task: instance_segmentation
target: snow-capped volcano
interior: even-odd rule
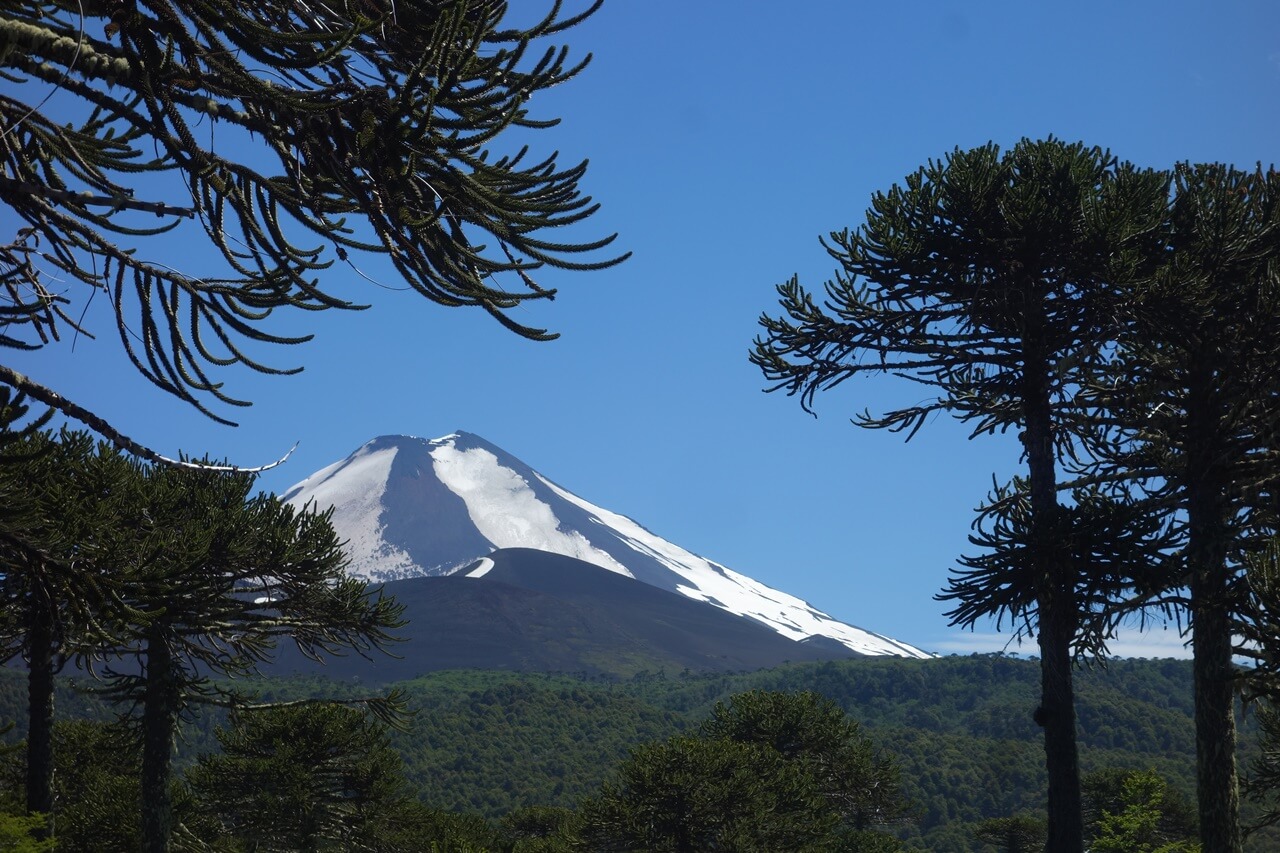
[[[560,487],[508,453],[473,434],[459,432],[434,440],[397,435],[376,437],[343,460],[327,466],[286,491],[281,499],[295,506],[334,507],[333,524],[347,542],[351,573],[375,581],[446,575],[470,565],[469,576],[483,577],[486,557],[497,549],[523,548],[563,555],[759,622],[795,641],[828,637],[858,654],[928,657],[927,653],[906,644],[838,621],[797,598],[774,589],[662,539],[629,518],[597,506]]]

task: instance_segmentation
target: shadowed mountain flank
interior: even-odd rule
[[[494,551],[490,568],[480,577],[468,577],[465,572],[485,567],[479,563],[451,576],[416,578],[388,582],[382,589],[404,605],[408,624],[397,633],[405,640],[393,647],[394,656],[333,658],[321,666],[284,647],[271,673],[315,673],[373,683],[398,681],[445,669],[492,669],[521,671],[574,672],[625,677],[643,669],[704,672],[754,670],[792,662],[848,658],[856,655],[838,643],[816,645],[789,640],[760,624],[571,558],[527,549]]]
[[[382,436],[372,443],[384,447],[394,446],[398,451],[391,465],[382,502],[381,522],[384,526],[383,537],[387,543],[409,554],[425,574],[435,574],[455,568],[490,551],[493,546],[474,528],[464,500],[444,485],[436,476],[429,450],[421,441],[400,436]]]
[[[774,632],[793,647],[801,640],[816,649],[835,643],[854,654],[928,657],[910,645],[840,621],[803,601],[672,543],[630,518],[585,500],[495,445],[474,434],[459,432],[435,439],[388,435],[370,440],[345,459],[319,470],[286,492],[283,499],[296,506],[333,507],[333,524],[346,544],[350,574],[378,583],[447,574],[501,550],[524,549],[571,558],[598,568],[600,573],[638,582]],[[594,575],[577,575],[578,582],[608,583]],[[529,592],[544,591],[529,577],[522,588]],[[541,562],[539,571],[555,573]]]

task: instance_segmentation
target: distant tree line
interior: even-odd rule
[[[831,699],[848,715],[875,760],[891,763],[905,812],[872,829],[881,845],[896,840],[904,850],[956,853],[984,850],[975,833],[992,821],[1045,828],[1034,814],[1045,793],[1045,772],[1035,750],[1035,727],[1022,710],[1035,704],[1037,663],[992,655],[919,661],[871,659],[790,666],[753,673],[675,676],[611,681],[570,676],[489,672],[438,673],[398,685],[414,713],[405,732],[374,726],[369,719],[340,706],[331,716],[357,721],[386,740],[394,760],[371,761],[400,782],[377,786],[381,805],[341,805],[357,814],[395,815],[426,839],[471,838],[472,849],[506,850],[505,828],[520,822],[523,844],[534,844],[534,834],[580,838],[587,803],[611,790],[631,808],[644,798],[625,785],[629,772],[645,779],[672,777],[698,791],[699,776],[678,773],[680,762],[696,752],[716,755],[720,768],[733,768],[760,751],[704,744],[725,734],[713,721],[748,697],[768,708],[767,696],[819,693],[824,700],[793,701],[802,709]],[[1194,791],[1190,663],[1179,661],[1111,661],[1105,670],[1087,670],[1080,680],[1085,838],[1103,837],[1099,821],[1105,812],[1125,817],[1108,825],[1113,836],[1162,843],[1186,842],[1196,817],[1186,795]],[[229,839],[238,818],[190,811],[190,804],[216,800],[191,794],[200,767],[212,761],[234,806],[230,774],[265,780],[290,777],[289,762],[313,762],[318,746],[280,738],[276,746],[247,752],[238,730],[280,731],[269,711],[229,713],[205,706],[188,717],[177,745],[174,782],[175,823],[206,839]],[[74,792],[54,799],[64,811],[74,802],[115,804],[105,822],[137,832],[137,741],[104,722],[114,718],[103,697],[77,692],[60,683],[55,748],[59,763],[54,783]],[[312,677],[250,681],[260,703],[288,708],[313,697],[360,698],[369,688]],[[22,813],[22,753],[18,750],[0,773],[0,797],[14,815]],[[22,713],[19,674],[0,672],[0,717]],[[775,779],[757,778],[743,795],[765,803],[797,767]],[[1154,773],[1162,783],[1156,798],[1141,784],[1125,796],[1122,781],[1133,773]],[[85,810],[55,814],[60,843],[68,843]],[[1255,719],[1251,716],[1242,730],[1243,758],[1260,754]],[[1267,852],[1280,840],[1272,829],[1251,836],[1245,850]],[[345,727],[294,722],[298,730],[341,733]],[[101,784],[119,792],[111,797],[87,797],[83,792]],[[114,782],[91,775],[100,770],[132,777]],[[92,753],[65,740],[123,752]],[[1248,802],[1245,817],[1256,821],[1261,806]],[[1171,809],[1176,819],[1150,818]]]
[[[384,726],[360,710],[324,703],[288,703],[236,712],[216,732],[219,750],[201,754],[181,777],[167,780],[173,849],[243,851],[376,851],[388,853],[447,850],[538,851],[669,851],[738,850],[886,851],[901,849],[899,842],[878,830],[903,820],[907,810],[891,757],[879,752],[835,704],[814,694],[755,691],[718,705],[697,732],[639,746],[595,795],[585,798],[577,810],[539,806],[511,811],[495,825],[476,815],[432,809],[414,798]],[[87,851],[148,849],[149,817],[136,806],[146,798],[146,744],[120,725],[74,721],[53,726],[55,810],[25,818],[18,803],[4,800],[20,790],[24,749],[0,764],[0,834],[7,828],[32,849]],[[57,833],[40,833],[56,822]]]

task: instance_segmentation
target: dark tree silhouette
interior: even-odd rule
[[[764,745],[778,752],[784,759],[797,763],[816,784],[817,790],[845,826],[855,831],[866,831],[900,822],[905,818],[909,805],[900,788],[898,769],[892,757],[877,750],[858,725],[833,701],[814,692],[751,691],[734,696],[714,708],[711,716],[698,730],[703,737]]]
[[[108,446],[99,446],[87,433],[63,431],[60,435],[40,431],[5,442],[0,472],[0,530],[0,654],[6,659],[20,656],[28,667],[27,808],[31,813],[52,813],[54,799],[53,766],[54,677],[68,659],[87,656],[118,639],[129,609],[120,605],[125,575],[100,564],[90,556],[101,533],[120,523],[120,496],[131,472],[130,463]]]
[[[212,679],[249,675],[271,654],[278,640],[292,640],[305,655],[317,658],[352,650],[360,653],[381,650],[391,642],[389,631],[399,626],[400,606],[344,572],[346,559],[327,515],[295,510],[268,494],[252,495],[254,475],[165,466],[136,467],[120,526],[98,537],[93,558],[129,568],[131,579],[123,601],[144,617],[131,624],[131,634],[109,651],[113,657],[132,662],[125,666],[110,660],[100,676],[107,681],[101,692],[134,708],[141,744],[142,833],[146,852],[168,851],[173,829],[170,793],[172,750],[180,717],[193,702],[236,705],[246,701],[228,687],[214,684]],[[393,698],[367,702],[369,708],[386,716],[397,709]]]
[[[1089,394],[1105,414],[1091,443],[1090,477],[1126,479],[1140,487],[1150,512],[1167,517],[1180,548],[1145,601],[1165,600],[1183,609],[1189,620],[1194,654],[1199,818],[1203,849],[1232,853],[1241,849],[1234,710],[1238,674],[1233,664],[1233,633],[1254,634],[1254,648],[1272,644],[1260,636],[1244,568],[1247,556],[1275,531],[1274,497],[1280,479],[1280,281],[1280,175],[1258,169],[1250,173],[1225,166],[1179,164],[1161,232],[1161,248],[1154,270],[1135,281],[1130,291],[1129,322],[1122,327],[1114,359]]]
[[[774,850],[815,851],[824,848],[836,816],[825,808],[811,780],[773,749],[759,744],[684,736],[637,747],[600,792],[582,803],[583,823],[581,833],[587,849],[599,851],[662,851],[666,853],[697,853],[708,850]]]
[[[267,373],[297,372],[270,366],[251,353],[254,344],[297,344],[310,337],[275,332],[267,319],[280,308],[312,311],[363,307],[333,283],[362,275],[354,263],[360,255],[382,255],[413,290],[441,306],[479,306],[515,333],[541,341],[555,336],[512,320],[507,311],[528,300],[555,296],[532,278],[538,268],[600,269],[623,259],[598,253],[614,239],[551,238],[550,231],[587,220],[598,207],[578,189],[587,163],[566,167],[507,140],[557,123],[529,113],[529,99],[578,75],[588,60],[571,62],[566,48],[547,43],[598,10],[599,0],[578,14],[564,14],[560,0],[551,3],[545,18],[525,27],[510,26],[504,0],[342,0],[324,5],[291,0],[233,3],[204,0],[142,0],[134,4],[21,0],[0,10],[0,71],[8,82],[0,100],[0,199],[19,226],[0,242],[0,348],[40,349],[68,334],[116,333],[134,365],[150,382],[222,421],[205,403],[248,405],[230,395],[211,371],[234,363]],[[7,366],[0,366],[0,381],[84,423],[129,449],[155,458],[100,417]],[[178,269],[148,255],[165,235],[208,241],[223,261],[207,269]],[[114,311],[114,329],[81,328],[84,305],[100,291]],[[46,112],[56,90],[59,113]]]
[[[202,808],[211,813],[225,835],[239,840],[247,849],[316,851],[328,849],[382,849],[375,839],[380,824],[392,821],[394,812],[409,796],[400,758],[390,747],[385,729],[359,710],[321,703],[243,712],[215,732],[223,752],[203,757],[185,776]]]
[[[821,304],[794,279],[779,288],[784,317],[762,316],[763,332],[750,355],[776,389],[797,396],[809,411],[816,395],[862,373],[902,375],[937,390],[935,400],[881,415],[863,414],[854,423],[914,435],[932,414],[945,411],[973,425],[973,435],[1018,430],[1025,460],[1026,542],[1019,559],[1020,595],[1034,602],[1042,669],[1042,699],[1035,718],[1044,728],[1049,785],[1048,850],[1078,853],[1083,848],[1072,679],[1072,646],[1081,626],[1076,564],[1066,535],[1071,520],[1059,498],[1058,457],[1072,452],[1077,389],[1115,337],[1115,280],[1133,275],[1130,266],[1164,209],[1166,177],[1120,164],[1105,150],[1051,140],[1022,142],[1003,155],[995,145],[950,154],[944,161],[930,163],[887,192],[875,194],[863,228],[832,234],[828,250],[840,267]]]
[[[1046,834],[1045,822],[1041,819],[1029,816],[1022,815],[1010,817],[994,818],[981,821],[974,827],[974,835],[977,840],[996,847],[1003,853],[1033,853],[1044,849]]]

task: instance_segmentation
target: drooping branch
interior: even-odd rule
[[[0,382],[68,417],[83,424],[109,441],[117,448],[150,462],[182,468],[241,473],[260,473],[276,467],[286,462],[296,448],[296,444],[278,460],[264,465],[251,467],[232,465],[220,465],[166,457],[121,433],[101,417],[6,366],[0,365]]]
[[[54,299],[23,297],[47,292],[50,280],[77,282],[84,302],[106,286],[123,346],[135,367],[157,386],[222,422],[203,400],[241,406],[212,372],[236,363],[264,373],[286,373],[248,354],[245,343],[294,344],[310,337],[280,338],[265,329],[272,311],[361,308],[337,290],[329,266],[356,251],[383,256],[408,286],[438,305],[480,307],[517,335],[541,341],[556,335],[513,320],[511,311],[528,300],[550,300],[556,289],[535,279],[539,269],[598,270],[622,261],[628,254],[603,255],[615,238],[552,238],[550,230],[579,227],[600,208],[580,190],[587,163],[562,167],[554,153],[544,158],[495,152],[511,128],[543,129],[558,122],[529,112],[529,99],[580,74],[590,57],[571,62],[567,48],[544,43],[597,11],[600,0],[573,14],[555,0],[542,20],[524,29],[504,25],[508,5],[500,0],[347,0],[321,5],[285,0],[236,5],[210,0],[144,0],[125,9],[106,3],[53,4],[24,0],[0,11],[0,73],[12,84],[0,98],[0,199],[23,225],[16,239],[5,241],[0,276],[11,297],[0,313],[0,345],[39,350],[75,324],[56,304],[77,302],[71,288]],[[177,228],[200,230],[221,257],[214,269],[175,269],[145,253],[156,237]],[[55,89],[84,110],[53,120],[43,109]],[[265,157],[238,159],[255,145]]]
[[[158,216],[176,216],[191,218],[195,216],[194,208],[173,207],[163,202],[136,200],[129,195],[100,196],[85,192],[74,192],[28,181],[16,181],[0,175],[0,192],[25,194],[42,197],[50,201],[64,203],[71,202],[80,205],[106,207],[112,211],[125,210],[137,210],[152,213]]]

